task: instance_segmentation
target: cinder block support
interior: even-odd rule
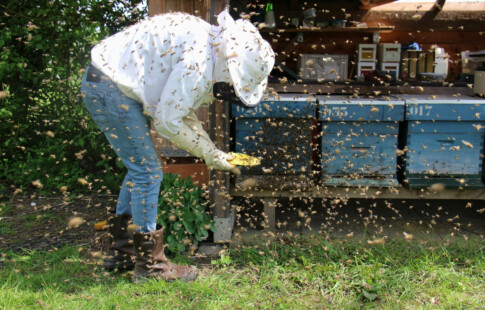
[[[264,198],[264,214],[266,226],[265,224],[266,231],[275,232],[276,228],[276,213],[277,199],[273,198]]]

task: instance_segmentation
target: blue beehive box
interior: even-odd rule
[[[473,97],[463,96],[459,97],[449,96],[405,96],[406,104],[406,155],[404,165],[404,182],[412,188],[420,188],[427,187],[435,183],[441,183],[450,188],[476,188],[483,187],[482,179],[483,147],[485,129],[485,100]]]
[[[262,164],[256,167],[241,167],[242,175],[280,175],[309,173],[311,169],[312,149],[312,136],[313,124],[316,114],[316,98],[307,95],[295,94],[283,94],[277,97],[272,96],[266,99],[256,107],[251,109],[246,109],[233,104],[231,111],[235,131],[233,151],[261,158]]]
[[[322,180],[324,184],[354,186],[364,185],[375,186],[398,186],[397,175],[397,157],[396,153],[398,141],[399,122],[404,120],[404,101],[390,98],[376,98],[372,99],[360,97],[336,96],[317,96],[319,107],[319,120],[322,124],[321,148]]]

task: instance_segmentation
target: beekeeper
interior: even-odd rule
[[[83,78],[81,91],[86,105],[94,120],[106,136],[113,148],[128,170],[119,194],[115,216],[109,219],[109,228],[112,245],[103,265],[110,270],[125,270],[134,268],[134,281],[137,282],[145,278],[154,278],[192,280],[198,275],[195,267],[176,265],[168,261],[164,254],[163,229],[156,230],[156,221],[159,192],[163,174],[150,134],[150,120],[160,135],[166,138],[174,145],[204,160],[209,168],[227,170],[232,168],[229,155],[218,149],[201,126],[194,113],[199,107],[213,101],[213,85],[217,82],[230,83],[242,103],[248,107],[256,106],[261,101],[267,85],[267,78],[274,65],[274,54],[270,46],[248,20],[233,20],[226,9],[217,16],[218,26],[212,25],[197,17],[182,13],[164,14],[146,19],[104,40],[94,47],[91,52],[92,63],[87,68]],[[132,234],[127,228],[131,220],[136,229]]]

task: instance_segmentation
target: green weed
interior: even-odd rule
[[[194,248],[199,242],[207,239],[209,235],[209,231],[216,231],[215,227],[207,206],[207,201],[203,196],[203,190],[191,182],[190,177],[184,180],[175,174],[165,174],[163,179],[158,211],[157,223],[165,227],[164,236],[168,250],[174,253],[179,253],[188,249]]]

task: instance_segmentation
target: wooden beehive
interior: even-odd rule
[[[282,94],[281,96],[265,99],[258,107],[251,109],[246,109],[236,105],[232,105],[232,114],[234,126],[234,151],[243,153],[262,158],[261,166],[249,168],[242,167],[242,174],[261,175],[285,175],[306,173],[310,172],[312,151],[311,147],[313,123],[316,113],[316,98],[307,95],[295,94]]]
[[[398,140],[399,122],[404,120],[404,101],[400,100],[371,99],[367,98],[350,98],[346,96],[317,96],[319,107],[319,120],[322,124],[322,135],[321,139],[322,151],[321,155],[322,167],[322,180],[324,184],[353,186],[358,185],[385,186],[393,186],[398,185],[397,178],[397,157],[396,153]]]
[[[434,183],[444,183],[448,188],[459,187],[474,188],[483,186],[482,180],[483,144],[485,133],[485,100],[466,96],[457,97],[447,96],[406,96],[406,145],[405,176],[406,182],[411,187],[416,188],[427,187]]]

